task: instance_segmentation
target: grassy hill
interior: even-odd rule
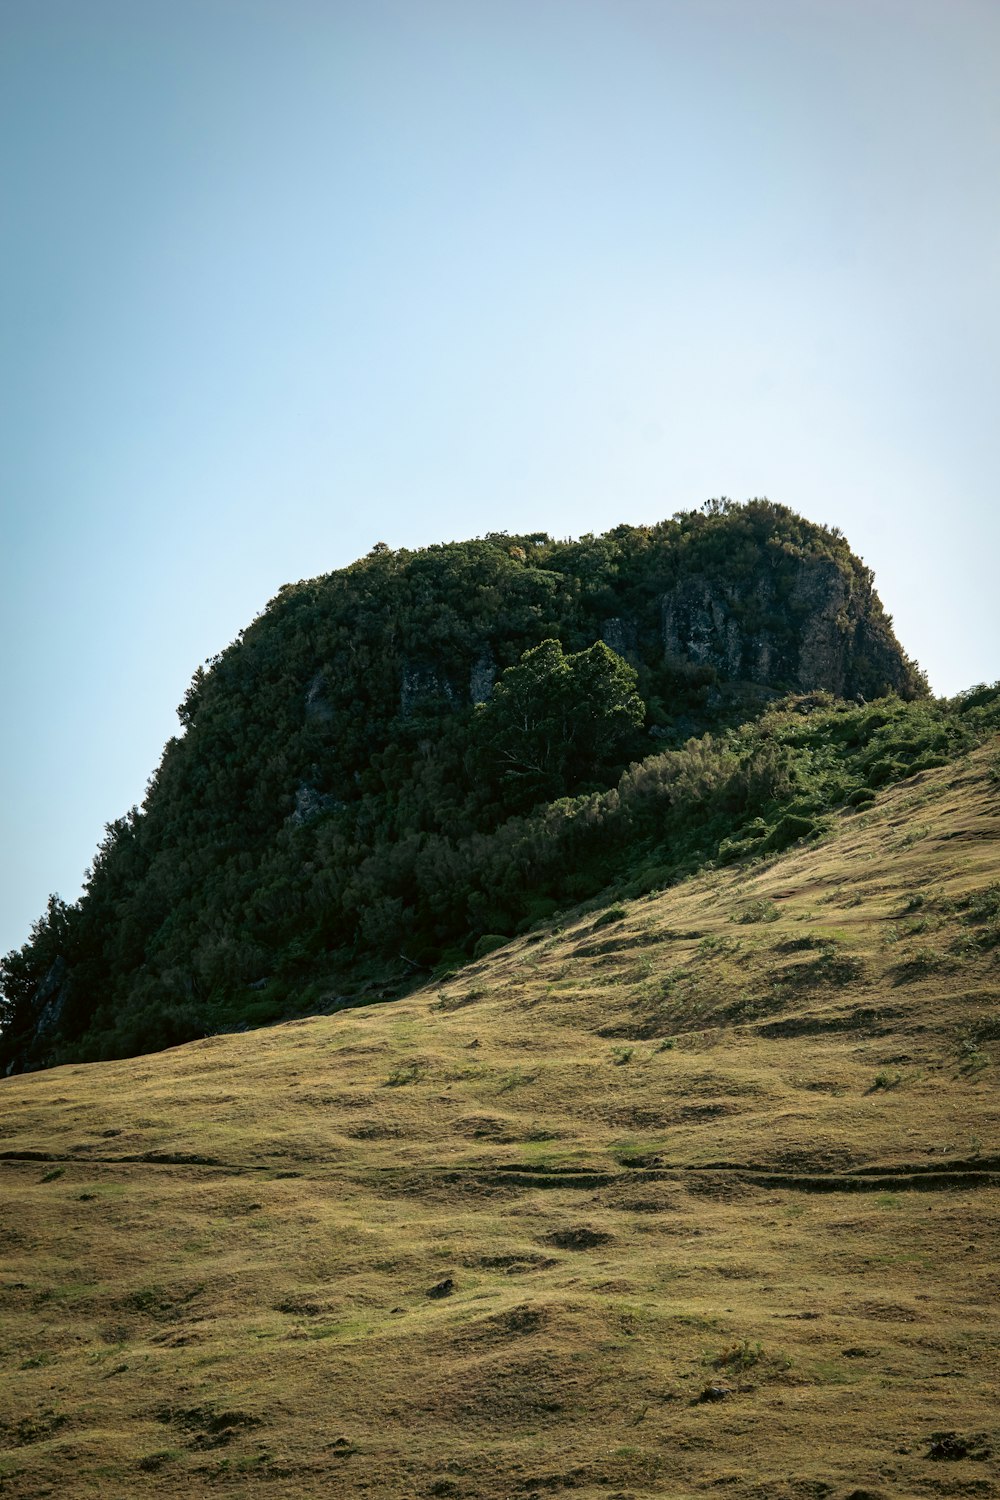
[[[215,1035],[149,1058],[62,1067],[1,1081],[0,1496],[363,1496],[604,1500],[680,1500],[700,1493],[787,1500],[1000,1494],[997,1231],[1000,1226],[1000,1105],[997,1098],[1000,767],[997,739],[880,792],[872,804],[835,814],[820,840],[605,908],[578,911],[399,1001],[237,1035]]]

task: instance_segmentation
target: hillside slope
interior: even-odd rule
[[[204,1040],[136,1062],[72,1066],[3,1080],[0,1494],[360,1496],[673,1500],[709,1491],[781,1499],[1000,1494],[995,1251],[1000,1214],[1000,1111],[995,1086],[1000,895],[998,740],[910,779],[837,821],[824,840],[523,936],[474,966],[399,1002]]]

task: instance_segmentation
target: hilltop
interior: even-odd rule
[[[52,898],[26,945],[0,964],[0,1072],[135,1054],[225,1029],[402,993],[437,970],[454,968],[561,909],[610,889],[659,888],[700,866],[809,835],[833,807],[973,742],[973,704],[932,705],[922,676],[898,645],[867,570],[838,531],[812,524],[784,507],[760,499],[741,506],[719,501],[661,523],[563,543],[542,535],[496,536],[409,552],[383,546],[339,573],[286,587],[228,649],[196,672],[180,710],[181,733],[167,744],[142,806],[109,824],[77,904]],[[776,725],[776,705],[795,713],[848,700],[858,712],[808,746],[792,722]]]
[[[142,1060],[66,1066],[0,1081],[3,1140],[0,1492],[28,1500],[45,1495],[437,1496],[458,1500],[518,1500],[570,1493],[579,1500],[677,1500],[721,1490],[738,1500],[1000,1494],[995,1249],[1000,1218],[1000,1113],[995,1088],[1000,892],[1000,747],[995,737],[835,813],[811,842],[698,873],[670,888],[572,911],[398,1001],[195,1042]]]

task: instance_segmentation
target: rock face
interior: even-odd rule
[[[849,649],[853,646],[858,624],[858,610],[852,611],[845,576],[834,564],[824,561],[813,561],[801,568],[796,578],[791,597],[792,604],[803,616],[797,664],[796,685],[805,690],[812,686],[822,687],[839,696],[843,693]]]
[[[705,668],[721,683],[742,683],[777,690],[826,691],[838,696],[862,691],[868,697],[905,687],[906,672],[889,624],[874,593],[872,575],[861,565],[848,572],[830,557],[803,555],[768,569],[762,557],[751,571],[730,579],[698,572],[683,576],[659,598],[658,620],[624,613],[602,620],[599,637],[630,664],[664,665],[682,672]],[[398,708],[405,718],[422,709],[456,708],[488,700],[498,673],[494,651],[487,641],[470,668],[467,693],[460,676],[444,662],[403,660]],[[310,683],[306,715],[317,719],[333,712],[324,700],[325,680],[320,674]]]
[[[699,575],[684,577],[661,601],[662,643],[667,661],[681,668],[689,664],[713,669],[722,679],[765,685],[783,683],[800,691],[819,689],[843,696],[848,681],[863,675],[865,689],[872,695],[903,685],[900,659],[887,622],[874,601],[871,574],[862,569],[852,577],[827,558],[801,558],[790,577],[759,574],[747,581],[722,582]],[[790,617],[796,629],[787,628]]]
[[[486,646],[472,666],[470,677],[469,697],[473,704],[485,703],[490,697],[497,674],[497,665],[491,648]]]
[[[686,578],[662,600],[662,623],[663,645],[668,660],[680,666],[687,663],[714,668],[728,677],[746,677],[758,681],[759,670],[732,611],[734,601],[716,585],[701,577]],[[756,650],[766,649],[766,642],[760,641]]]
[[[63,957],[58,956],[53,964],[37,993],[36,1000],[38,1007],[38,1013],[35,1025],[36,1036],[43,1037],[58,1027],[69,996],[69,969]]]
[[[26,1049],[39,1056],[43,1055],[51,1045],[52,1039],[57,1035],[72,988],[72,976],[66,960],[60,955],[54,961],[33,996],[29,1025],[24,1028]],[[4,1071],[8,1077],[18,1064],[13,1060]]]
[[[287,822],[293,826],[301,826],[324,813],[345,805],[329,794],[320,793],[316,788],[306,783],[301,783],[295,793],[295,810],[289,815]]]
[[[467,697],[458,673],[449,675],[441,664],[404,660],[402,668],[399,704],[402,717],[409,717],[420,708],[448,707],[457,708],[467,703],[476,704],[485,702],[490,697],[497,674],[497,663],[491,647],[487,642],[469,669],[469,681]]]
[[[629,617],[613,617],[602,622],[601,639],[617,654],[634,665],[638,659],[638,627],[636,621]]]
[[[322,671],[317,671],[308,685],[305,702],[306,718],[316,722],[326,724],[332,723],[335,717],[335,711],[327,696],[328,686],[327,679]]]
[[[444,674],[435,665],[415,663],[407,660],[403,662],[400,691],[400,713],[407,718],[417,709],[444,701],[450,706],[457,706],[457,696],[453,687]]]

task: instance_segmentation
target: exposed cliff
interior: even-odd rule
[[[662,637],[667,661],[680,667],[693,663],[711,668],[721,679],[771,685],[779,682],[803,691],[822,689],[841,697],[858,693],[878,697],[890,690],[912,692],[914,676],[902,657],[874,591],[871,574],[862,567],[846,568],[833,557],[796,556],[789,566],[734,580],[697,573],[683,578],[662,597]]]

